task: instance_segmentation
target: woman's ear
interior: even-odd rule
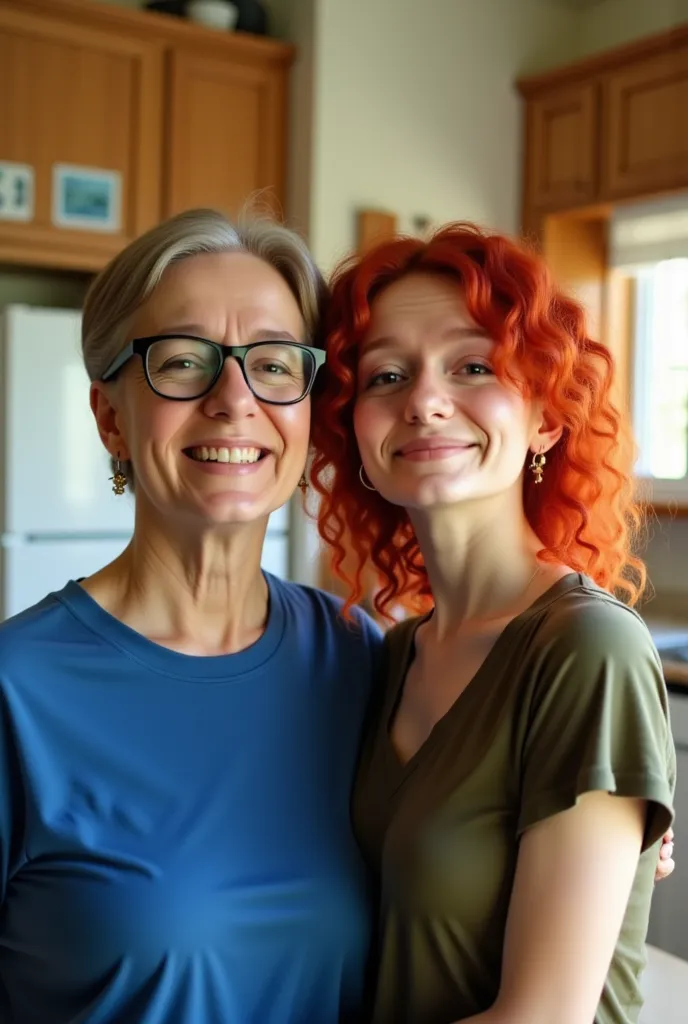
[[[129,461],[130,456],[127,444],[119,429],[117,410],[112,403],[111,387],[100,382],[93,382],[90,388],[90,405],[95,418],[99,435],[104,446],[111,456],[122,461]]]
[[[557,443],[561,437],[564,429],[562,425],[556,422],[547,412],[543,412],[532,433],[529,446],[532,451],[545,453],[551,449]]]

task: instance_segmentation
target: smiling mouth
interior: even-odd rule
[[[417,446],[412,447],[406,450],[400,450],[395,453],[398,458],[416,461],[443,459],[474,449],[477,445],[473,443],[469,444],[464,444],[456,443],[456,444]]]
[[[253,447],[223,447],[202,446],[184,449],[184,454],[196,462],[214,462],[230,464],[251,464],[259,461],[269,454],[267,450]]]

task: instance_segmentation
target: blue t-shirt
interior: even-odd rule
[[[336,598],[269,576],[270,610],[265,634],[247,650],[224,657],[196,657],[175,653],[151,642],[110,616],[75,582],[0,627],[0,1020],[5,1024],[326,1024],[356,1018],[361,1003],[371,926],[368,881],[350,826],[349,803],[362,723],[381,645],[378,628],[362,615],[356,628],[339,618]]]

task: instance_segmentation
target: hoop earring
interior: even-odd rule
[[[543,478],[544,467],[546,462],[546,457],[543,451],[541,451],[536,454],[534,454],[529,468],[533,474],[535,484],[539,484],[542,482]]]
[[[359,470],[359,478],[363,486],[370,491],[377,491],[377,489],[368,482],[367,483],[364,474],[365,472],[362,463]]]
[[[112,490],[115,495],[119,496],[124,495],[127,481],[127,477],[123,470],[121,461],[117,458],[115,461],[115,471],[113,476],[109,478],[112,482]]]

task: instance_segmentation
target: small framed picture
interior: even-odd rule
[[[32,166],[6,161],[0,161],[0,220],[7,220],[23,222],[28,222],[32,220],[34,215],[34,171]]]
[[[80,167],[56,163],[53,167],[53,187],[52,220],[56,226],[77,229],[84,229],[103,232],[118,232],[121,228],[121,176],[119,172]]]

